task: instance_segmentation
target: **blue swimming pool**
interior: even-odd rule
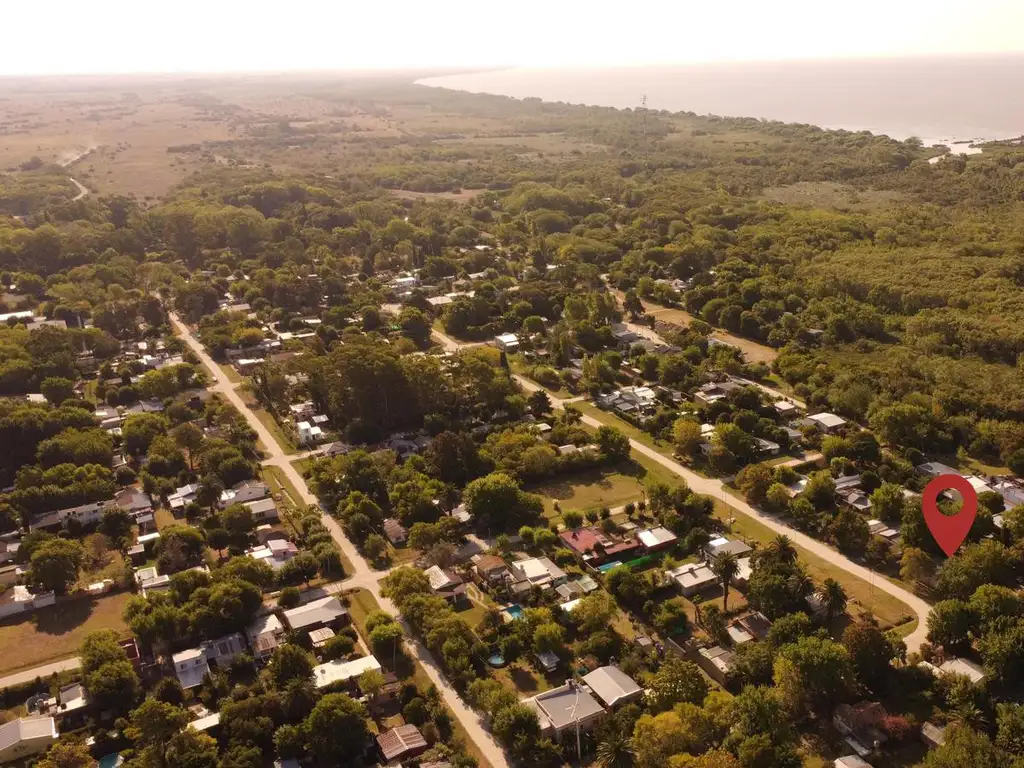
[[[504,608],[503,611],[512,619],[520,619],[523,615],[523,609],[521,605],[517,604],[513,604]]]
[[[612,569],[622,565],[621,561],[614,561],[612,562],[606,563],[598,567],[598,570],[602,573],[606,573]]]
[[[499,653],[494,653],[488,658],[488,662],[492,667],[499,668],[505,666],[505,660],[503,656]]]

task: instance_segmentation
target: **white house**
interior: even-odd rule
[[[323,429],[318,425],[311,424],[309,421],[300,421],[297,424],[299,442],[305,445],[313,445],[323,439]]]
[[[11,721],[0,726],[0,764],[16,762],[44,752],[59,738],[54,717],[27,717]]]
[[[260,500],[266,498],[269,494],[269,488],[265,483],[250,480],[242,482],[222,492],[220,502],[222,506],[238,503],[243,503]]]
[[[836,431],[846,425],[846,420],[839,416],[828,412],[823,412],[806,417],[809,421],[813,422],[817,429],[822,432],[831,433]]]
[[[343,685],[357,679],[365,672],[370,670],[381,671],[381,665],[373,655],[368,655],[351,661],[335,660],[314,667],[313,672],[314,681],[317,688],[324,688],[334,685]]]
[[[254,620],[246,629],[246,636],[253,651],[254,659],[261,660],[269,657],[273,652],[284,640],[285,630],[279,618],[274,613],[269,613]]]
[[[276,520],[280,517],[276,504],[272,498],[264,498],[256,501],[245,502],[244,506],[248,508],[257,522],[261,522],[267,520]]]
[[[505,333],[494,337],[494,341],[495,345],[499,350],[509,352],[514,352],[518,350],[520,343],[518,338],[515,334],[509,333]]]
[[[517,582],[528,582],[532,586],[544,588],[557,586],[565,581],[567,577],[565,572],[546,557],[540,557],[522,560],[511,563],[510,568],[513,576]]]

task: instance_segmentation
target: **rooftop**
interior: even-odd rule
[[[413,725],[406,724],[392,729],[381,734],[377,738],[378,745],[386,761],[390,762],[410,752],[425,750],[428,746],[426,740],[417,728]]]
[[[531,701],[556,730],[560,730],[573,724],[578,720],[582,721],[604,712],[604,708],[590,693],[587,689],[571,681],[564,685],[539,694],[535,697]]]
[[[349,661],[336,660],[316,666],[313,670],[314,681],[318,688],[323,688],[334,684],[347,682],[358,677],[368,670],[381,670],[381,665],[374,656],[372,655]]]
[[[0,752],[9,748],[21,742],[48,737],[56,739],[58,735],[53,717],[27,717],[11,721],[0,726]]]
[[[597,669],[583,676],[583,680],[598,698],[608,707],[613,707],[619,703],[641,694],[643,690],[632,678],[615,666],[609,665]]]
[[[284,612],[285,617],[291,629],[298,629],[318,624],[325,624],[330,623],[343,616],[347,615],[347,610],[336,596],[328,596]]]

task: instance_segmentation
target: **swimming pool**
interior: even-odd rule
[[[621,565],[622,565],[621,561],[615,561],[606,563],[598,567],[598,570],[602,573],[606,573],[611,570]]]
[[[523,614],[523,609],[521,605],[517,604],[511,604],[503,609],[503,612],[507,614],[513,620],[522,618]]]

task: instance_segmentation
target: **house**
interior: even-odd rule
[[[539,587],[543,589],[557,586],[565,581],[567,577],[565,572],[546,557],[538,557],[513,562],[510,567],[513,579],[517,582],[526,582],[531,586]]]
[[[6,564],[14,561],[20,548],[20,539],[0,539],[0,565]]]
[[[242,633],[237,632],[232,634],[223,636],[216,639],[202,642],[201,646],[208,663],[212,663],[219,668],[226,667],[240,655],[248,650],[246,639]]]
[[[628,328],[625,324],[619,323],[612,323],[611,330],[612,335],[620,349],[628,349],[635,343],[641,340],[643,337]]]
[[[548,651],[542,651],[534,654],[534,657],[539,666],[546,672],[552,672],[558,667],[560,660],[556,654]]]
[[[429,745],[417,727],[413,725],[407,724],[391,729],[377,736],[377,743],[385,763],[390,763],[414,758],[427,750]]]
[[[846,420],[834,414],[826,412],[819,413],[806,417],[819,431],[831,434],[839,430],[847,424]]]
[[[520,344],[518,337],[514,334],[510,333],[505,333],[494,337],[494,344],[499,350],[507,352],[513,352],[518,351]]]
[[[139,489],[132,487],[128,487],[118,492],[114,497],[114,503],[119,507],[126,510],[137,521],[141,515],[153,512],[153,503],[150,495]]]
[[[787,400],[778,400],[773,403],[773,408],[781,415],[787,417],[795,417],[800,411],[799,407],[791,401]]]
[[[889,738],[880,725],[888,715],[885,709],[879,702],[862,701],[856,705],[844,704],[838,705],[833,716],[833,724],[840,733],[847,737],[847,743],[859,756],[864,757],[882,745]]]
[[[271,498],[265,498],[254,501],[245,502],[244,506],[252,513],[253,517],[257,522],[267,520],[275,520],[279,519],[279,513],[275,501]]]
[[[836,493],[843,502],[849,506],[861,512],[866,512],[872,508],[872,503],[869,496],[858,488],[851,488],[847,487],[841,489],[837,488]]]
[[[725,399],[731,391],[742,389],[742,385],[732,382],[726,381],[724,382],[710,382],[702,385],[695,391],[693,396],[696,401],[705,405],[710,405]]]
[[[920,731],[922,740],[931,750],[945,744],[946,726],[937,724],[929,721],[922,724]]]
[[[561,741],[562,737],[568,733],[574,740],[577,729],[581,732],[589,732],[606,716],[606,710],[587,688],[570,679],[564,685],[541,693],[522,702],[536,710],[542,734],[549,735],[556,741]]]
[[[772,441],[757,437],[755,437],[754,440],[757,451],[762,455],[768,455],[772,456],[780,454],[781,449],[780,444]]]
[[[871,764],[868,763],[858,755],[850,755],[838,758],[834,762],[834,768],[872,768]]]
[[[45,716],[43,717],[29,717],[13,720],[0,726],[0,764],[23,761],[30,757],[43,753],[57,740],[59,736],[54,718]]]
[[[754,612],[732,622],[727,630],[733,644],[737,645],[756,640],[762,640],[766,638],[771,627],[772,622],[759,612]]]
[[[285,564],[298,554],[298,547],[292,542],[285,539],[276,538],[269,540],[266,544],[249,549],[246,554],[250,557],[268,564],[276,571],[281,569]]]
[[[737,559],[737,570],[734,576],[730,579],[730,583],[738,589],[746,591],[752,572],[751,557],[743,557]]]
[[[582,680],[596,697],[609,709],[613,709],[619,705],[639,700],[643,695],[643,689],[630,677],[614,665],[608,665],[597,669],[583,676]]]
[[[375,656],[371,655],[349,661],[335,660],[313,667],[313,677],[316,687],[321,689],[333,686],[343,686],[357,680],[365,672],[370,670],[381,671],[381,666]]]
[[[29,531],[46,530],[52,531],[64,527],[73,522],[83,526],[93,525],[99,523],[107,509],[114,508],[117,503],[112,499],[74,506],[37,515],[30,522]]]
[[[149,567],[140,569],[135,572],[134,577],[137,583],[144,595],[149,592],[165,590],[170,588],[170,576],[165,574],[163,575],[158,574],[157,569],[154,565]]]
[[[118,645],[124,652],[127,658],[137,673],[141,670],[143,663],[140,650],[134,637],[130,637],[123,640],[118,641]]]
[[[461,577],[448,569],[444,569],[437,565],[433,565],[425,571],[432,590],[435,594],[445,598],[450,604],[456,604],[465,597],[466,585]]]
[[[699,563],[689,563],[664,572],[666,579],[674,583],[683,596],[689,597],[710,586],[719,583],[718,577],[708,565]]]
[[[954,657],[947,660],[938,667],[939,672],[949,674],[956,674],[967,677],[975,684],[980,684],[986,679],[987,675],[983,667],[975,662],[962,658],[958,658]]]
[[[496,583],[505,579],[511,573],[507,564],[502,558],[494,555],[484,554],[478,554],[471,558],[475,572],[485,581],[491,583]]]
[[[204,652],[202,648],[193,648],[173,655],[172,659],[176,676],[183,689],[187,690],[199,686],[210,671],[209,665]]]
[[[256,660],[262,660],[268,658],[279,645],[285,640],[285,630],[279,618],[274,613],[268,613],[255,619],[246,629],[245,633]]]
[[[221,716],[219,712],[213,712],[205,715],[187,724],[187,728],[197,731],[208,733],[219,728],[220,724]]]
[[[586,563],[593,565],[598,565],[620,559],[631,559],[640,553],[641,546],[639,542],[633,539],[622,539],[605,533],[597,527],[589,526],[561,532],[559,535],[565,544],[569,548]]]
[[[32,593],[25,585],[17,584],[0,594],[0,618],[48,606],[55,604],[55,592]]]
[[[322,428],[318,425],[311,424],[309,421],[301,421],[297,423],[298,437],[299,442],[304,445],[313,445],[323,439],[324,435]]]
[[[81,681],[63,686],[59,690],[57,696],[52,697],[40,705],[40,713],[52,716],[56,721],[59,730],[69,730],[82,724],[88,707],[88,699]]]
[[[739,558],[751,552],[752,548],[744,542],[739,540],[730,540],[724,537],[718,537],[713,539],[704,547],[705,555],[708,561],[713,560],[722,554],[730,553]]]
[[[678,538],[676,535],[667,529],[659,526],[655,528],[642,531],[636,535],[641,544],[647,552],[653,552],[671,548],[677,542]]]
[[[388,518],[383,521],[383,528],[386,536],[391,543],[395,546],[404,545],[408,537],[408,531],[399,521],[393,518]]]
[[[302,605],[284,612],[285,619],[291,630],[310,630],[322,627],[338,628],[348,622],[348,612],[337,596],[328,596]]]
[[[176,491],[168,496],[168,504],[172,511],[182,510],[187,506],[195,501],[199,490],[198,484],[191,483],[176,489]]]
[[[900,536],[900,532],[890,527],[885,523],[876,519],[872,519],[867,521],[869,534],[880,537],[890,544],[894,544],[898,542]]]
[[[250,480],[244,481],[222,492],[220,499],[220,505],[225,506],[236,503],[246,503],[261,500],[270,495],[268,487],[264,482]]]
[[[696,658],[697,664],[714,680],[720,684],[726,685],[733,670],[734,653],[719,646],[708,648],[703,648],[698,651]]]
[[[943,475],[959,475],[959,471],[940,462],[926,462],[915,467],[916,471],[930,477],[935,477]]]

